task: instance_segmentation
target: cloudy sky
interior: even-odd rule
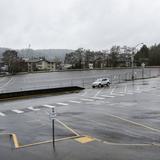
[[[26,48],[30,43],[32,48],[62,48],[75,49],[79,47],[94,49],[107,49],[114,45],[122,45],[134,46],[138,43],[142,42],[151,45],[155,43],[160,43],[160,0],[0,0],[0,47],[19,48]]]

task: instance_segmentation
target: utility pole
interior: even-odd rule
[[[30,65],[31,65],[29,70],[29,64],[30,63],[27,63],[28,71],[29,73],[31,71],[32,72],[33,67],[32,66],[32,62]],[[27,48],[27,54],[29,54],[31,46],[31,44],[29,44]]]
[[[141,64],[142,68],[142,79],[144,79],[144,71],[145,63],[143,63]]]
[[[145,45],[142,43],[137,44],[134,48],[133,46],[133,51],[131,57],[131,65],[132,71],[132,75],[131,79],[134,80],[135,79],[134,72],[134,60],[135,52],[136,48],[140,45]]]
[[[132,53],[131,57],[131,61],[132,73],[132,77],[131,77],[133,81],[134,79],[134,53]]]

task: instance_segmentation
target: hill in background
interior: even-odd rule
[[[46,57],[44,58],[49,59],[51,60],[55,58],[58,58],[62,60],[63,61],[65,57],[66,53],[69,53],[73,51],[74,50],[64,49],[35,49],[37,50],[29,49],[17,49],[19,50],[15,50],[17,51],[19,56],[22,57],[27,58],[31,58]],[[0,57],[2,57],[2,53],[6,50],[8,49],[6,48],[0,48]]]

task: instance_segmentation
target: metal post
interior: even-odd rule
[[[142,79],[144,79],[144,71],[145,63],[143,63],[141,64],[142,68]]]
[[[142,66],[142,79],[144,79],[144,68]]]
[[[134,80],[134,53],[132,53],[131,59],[131,63],[132,67],[131,65],[132,69],[132,75],[131,79]]]
[[[53,107],[52,109],[52,118],[51,116],[52,120],[52,131],[53,145],[53,149],[55,152],[55,129],[54,125],[55,121],[54,123],[55,119],[54,116],[55,118],[55,111]]]
[[[134,74],[134,59],[135,49],[140,45],[145,45],[142,43],[137,44],[134,48],[133,46],[133,52],[131,58],[132,71],[132,75],[131,79],[134,80],[135,79]]]

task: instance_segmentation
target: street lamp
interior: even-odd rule
[[[136,48],[140,45],[145,45],[142,43],[137,44],[134,48],[133,46],[133,51],[131,56],[131,60],[132,74],[132,79],[133,81],[135,77],[134,76],[134,60],[135,52]]]

